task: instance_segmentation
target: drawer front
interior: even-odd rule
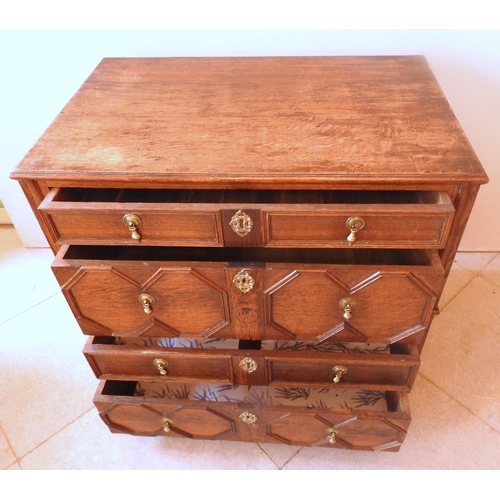
[[[139,347],[101,343],[103,339],[91,337],[83,350],[85,356],[96,376],[101,379],[134,380],[150,380],[159,379],[190,383],[201,381],[209,383],[235,383],[231,355],[226,352],[218,352],[213,349],[168,349],[156,347]]]
[[[61,285],[64,294],[84,334],[132,337],[177,337],[194,338],[231,336],[231,321],[224,268],[220,266],[196,268],[188,266],[157,265],[157,263],[113,263],[105,261],[71,263],[69,267],[56,259],[53,270]]]
[[[214,206],[183,205],[150,203],[126,203],[71,201],[65,201],[64,193],[57,189],[52,189],[38,209],[48,215],[52,230],[57,244],[138,245],[180,245],[203,246],[222,246],[223,242],[220,213]]]
[[[402,346],[392,355],[387,347],[382,354],[376,352],[382,348],[351,349],[356,353],[348,352],[351,344],[326,343],[306,346],[302,343],[279,345],[273,350],[259,350],[214,348],[214,344],[225,346],[227,341],[213,341],[211,346],[192,347],[199,342],[172,339],[167,343],[176,347],[166,347],[150,346],[155,343],[153,339],[131,339],[124,345],[111,344],[108,337],[93,337],[85,344],[84,353],[96,376],[101,379],[130,380],[159,380],[190,383],[200,381],[219,384],[284,386],[297,384],[309,387],[354,388],[407,391],[411,388],[420,363],[417,351],[410,346]],[[158,339],[158,344],[164,344],[166,339]]]
[[[383,393],[379,391],[366,391],[348,395],[350,399],[342,402],[343,408],[308,407],[305,398],[318,399],[309,392],[292,387],[284,404],[268,404],[268,394],[257,387],[242,401],[226,392],[226,387],[208,386],[164,385],[152,391],[156,397],[149,396],[142,386],[137,388],[134,382],[101,381],[94,399],[95,404],[103,421],[107,424],[112,432],[149,436],[185,437],[197,439],[216,439],[257,442],[281,443],[298,446],[315,446],[363,450],[397,451],[403,442],[411,420],[407,399],[404,393]],[[380,405],[380,398],[385,400],[383,407],[377,410]],[[278,395],[278,402],[280,394],[286,396],[288,391],[282,390]],[[321,397],[325,400],[325,391]]]
[[[58,244],[136,245],[219,246],[235,247],[322,248],[443,248],[454,214],[454,208],[447,194],[439,192],[375,192],[354,191],[351,195],[339,192],[262,192],[256,191],[227,193],[223,191],[198,192],[167,190],[86,190],[53,188],[38,209],[47,214],[52,232]],[[262,198],[264,203],[251,203]],[[226,198],[235,199],[232,203],[227,203]],[[176,202],[178,198],[186,201]]]
[[[302,212],[270,210],[265,213],[265,245],[281,247],[321,247],[340,248],[350,246],[361,248],[443,248],[448,234],[453,215],[453,207],[448,205],[446,210],[441,207],[391,207],[379,206],[369,207],[357,205],[353,206]],[[354,229],[351,233],[350,228]]]
[[[282,339],[313,339],[317,341],[332,340],[343,342],[377,342],[394,343],[424,331],[430,323],[436,302],[435,285],[440,283],[439,272],[434,276],[432,270],[412,269],[401,267],[370,269],[347,269],[350,266],[321,268],[297,268],[287,273],[276,269],[269,270],[265,277],[264,296],[266,315],[266,337]]]
[[[326,355],[317,353],[301,354],[289,354],[285,356],[269,355],[265,356],[267,383],[271,386],[284,386],[292,384],[315,387],[323,386],[350,389],[357,388],[399,391],[409,391],[412,386],[420,364],[418,356],[406,354],[402,355],[364,354],[351,355],[338,353]]]
[[[52,267],[84,334],[135,337],[234,338],[256,340],[266,339],[319,341],[332,340],[343,342],[375,342],[394,343],[426,330],[434,310],[436,295],[442,284],[443,272],[436,260],[420,266],[331,265],[253,262],[235,267],[226,262],[199,262],[121,261],[118,254],[116,261],[72,258],[72,248],[62,248]]]

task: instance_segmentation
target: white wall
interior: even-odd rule
[[[500,251],[500,211],[496,207],[500,191],[500,31],[496,30],[99,30],[20,30],[0,30],[0,195],[26,246],[42,246],[46,243],[17,184],[7,178],[9,174],[103,57],[145,56],[330,55],[388,55],[421,54],[425,55],[478,156],[490,177],[490,183],[482,188],[460,250]]]

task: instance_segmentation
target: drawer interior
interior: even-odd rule
[[[274,351],[296,353],[302,352],[364,354],[403,354],[407,355],[414,354],[412,346],[405,344],[397,344],[342,342],[305,342],[266,340],[259,341],[231,339],[191,339],[171,337],[167,338],[141,337],[113,337],[94,337],[92,343],[96,345],[117,345],[174,349],[225,349],[249,351]]]
[[[436,191],[374,190],[369,191],[365,190],[253,190],[153,189],[103,189],[81,188],[60,188],[55,192],[52,202],[109,203],[192,203],[201,204],[205,203],[268,204],[416,204],[438,204],[449,202],[446,194]]]
[[[305,249],[293,248],[227,247],[222,248],[184,247],[181,252],[175,247],[104,246],[74,245],[67,248],[63,259],[123,261],[135,261],[214,262],[253,263],[257,266],[267,263],[334,264],[371,265],[396,265],[431,266],[438,262],[436,254],[431,251],[422,249],[378,249],[374,251],[370,249],[331,249],[311,248]]]
[[[119,396],[128,396],[136,398],[150,398],[168,400],[198,401],[231,403],[249,405],[260,407],[271,406],[296,406],[306,408],[323,408],[380,411],[384,412],[399,411],[398,405],[399,398],[391,396],[389,392],[376,390],[359,390],[298,387],[241,386],[201,384],[188,384],[164,382],[133,382],[110,380],[105,382],[102,395]]]

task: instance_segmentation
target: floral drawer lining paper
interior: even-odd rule
[[[378,411],[387,411],[387,403],[384,391],[293,387],[234,386],[228,385],[184,384],[178,383],[152,382],[150,383],[137,383],[135,396],[167,399],[232,403],[244,403],[262,407],[271,405],[282,406],[299,406],[309,408],[325,408],[354,410],[359,409]]]
[[[261,342],[261,350],[294,351],[329,352],[359,353],[380,354],[390,354],[389,345],[383,344],[347,343],[325,342],[315,343],[309,342],[276,341],[270,340],[265,340]],[[115,343],[121,345],[134,345],[142,347],[189,348],[218,349],[238,349],[239,343],[238,339],[201,339],[157,338],[129,338],[119,337],[115,339]]]

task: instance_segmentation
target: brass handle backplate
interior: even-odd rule
[[[243,237],[250,233],[253,227],[253,222],[251,218],[246,214],[240,210],[238,210],[235,215],[233,215],[229,224],[234,232],[241,237]]]
[[[171,431],[172,426],[173,422],[172,420],[166,417],[163,417],[162,419],[163,431],[167,433]]]
[[[326,431],[329,437],[328,439],[331,444],[335,444],[337,440],[337,436],[339,432],[337,429],[333,428],[328,428]]]
[[[161,358],[157,358],[153,360],[153,365],[155,365],[159,371],[160,375],[164,376],[167,375],[167,370],[168,362]]]
[[[356,233],[360,230],[365,227],[365,220],[361,217],[349,217],[346,222],[346,227],[350,230],[350,234],[347,238],[348,245],[351,246],[356,240]]]
[[[237,289],[244,293],[248,293],[251,289],[252,290],[255,284],[255,280],[249,275],[247,271],[242,270],[236,274],[233,279],[233,282]]]
[[[146,294],[141,294],[138,298],[139,302],[141,303],[143,307],[144,313],[149,314],[153,313],[152,312],[151,306],[156,302],[156,300],[152,295]]]
[[[356,306],[357,303],[355,299],[349,297],[347,298],[341,299],[339,303],[339,307],[343,309],[344,311],[343,317],[348,320],[352,317],[352,311]]]
[[[246,357],[240,361],[239,366],[242,370],[251,373],[257,370],[258,366],[258,365],[255,360],[249,357]]]
[[[131,235],[132,239],[136,240],[140,242],[141,236],[137,230],[142,226],[142,220],[137,215],[133,214],[126,214],[123,218],[124,225],[128,227],[132,234]]]
[[[257,420],[257,416],[249,412],[244,412],[239,415],[240,420],[249,425],[255,423]]]
[[[333,372],[335,376],[334,375],[333,382],[338,384],[341,380],[342,376],[346,374],[348,372],[348,368],[342,365],[337,365],[332,368]]]

